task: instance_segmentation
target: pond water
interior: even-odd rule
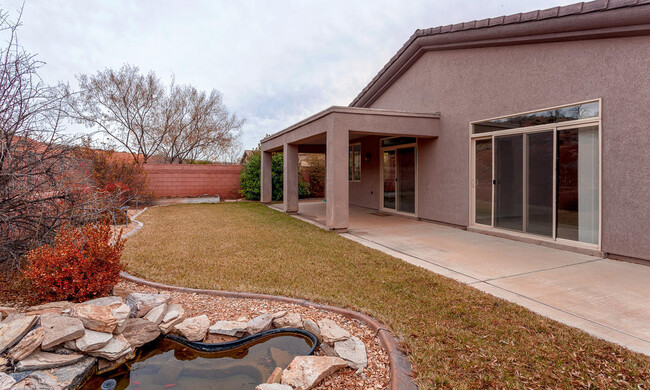
[[[161,339],[139,348],[135,359],[129,361],[116,370],[100,375],[95,375],[80,388],[84,390],[98,390],[106,379],[114,379],[118,382],[116,389],[144,390],[149,389],[229,389],[254,390],[255,386],[266,381],[276,367],[286,368],[295,356],[308,355],[313,345],[310,339],[299,334],[279,334],[261,338],[226,352],[200,352],[169,339]]]

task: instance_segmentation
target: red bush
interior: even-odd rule
[[[82,301],[109,294],[119,279],[122,267],[120,260],[124,245],[124,240],[120,237],[112,243],[112,235],[108,221],[100,223],[88,224],[80,228],[75,228],[68,225],[62,226],[58,232],[53,246],[45,245],[28,252],[26,256],[27,262],[24,274],[31,284],[35,293],[40,300],[47,301],[69,300]]]

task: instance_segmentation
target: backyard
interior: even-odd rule
[[[123,258],[128,272],[153,281],[187,287],[266,293],[300,298],[354,309],[366,313],[387,324],[401,341],[414,368],[417,383],[421,389],[445,387],[450,388],[650,388],[650,358],[535,314],[523,308],[404,262],[256,203],[240,202],[216,204],[174,205],[149,209],[138,218],[145,226],[127,241]]]

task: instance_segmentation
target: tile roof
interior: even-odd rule
[[[650,0],[593,0],[595,1],[577,3],[564,6],[560,6],[542,10],[538,10],[466,22],[447,25],[424,29],[417,29],[414,33],[407,41],[371,81],[352,102],[349,106],[354,106],[409,47],[417,38],[437,35],[448,34],[471,30],[487,29],[493,27],[514,24],[520,24],[570,16],[607,11],[627,7],[632,7],[650,4]]]

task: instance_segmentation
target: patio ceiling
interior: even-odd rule
[[[418,113],[399,111],[333,106],[265,138],[261,142],[261,150],[267,152],[282,151],[284,144],[298,144],[301,152],[324,152],[323,147],[326,143],[326,133],[330,130],[337,131],[348,131],[350,140],[367,135],[404,136],[427,138],[438,137],[440,113]]]

